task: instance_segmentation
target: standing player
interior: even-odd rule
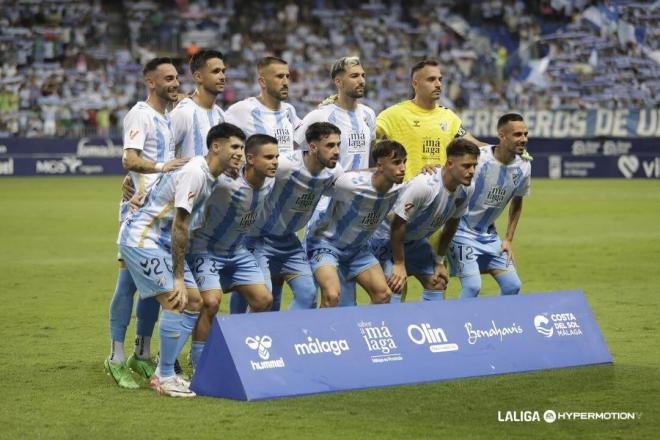
[[[529,161],[520,157],[525,153],[528,131],[522,116],[513,112],[502,116],[497,123],[499,144],[482,148],[474,180],[474,194],[469,203],[467,213],[462,217],[455,236],[450,246],[449,259],[451,275],[460,277],[462,288],[460,298],[472,298],[479,294],[481,287],[480,273],[490,273],[498,284],[503,295],[517,294],[522,286],[514,265],[512,242],[522,210],[523,197],[529,195],[531,179],[531,166]],[[500,239],[495,228],[495,222],[510,200],[508,223],[504,240]]]
[[[329,98],[317,108],[305,116],[296,130],[294,142],[303,150],[308,146],[305,137],[307,127],[314,122],[329,122],[339,127],[341,135],[340,163],[344,170],[353,170],[369,168],[369,149],[375,138],[375,114],[372,109],[357,101],[365,95],[366,74],[358,57],[342,57],[335,62],[331,70],[331,76],[338,93]],[[345,281],[343,274],[340,270],[341,287],[340,306],[355,305],[355,283]],[[322,212],[327,205],[327,198],[323,198],[317,209]],[[275,298],[281,294],[281,290],[275,289],[273,293]]]
[[[206,143],[206,136],[210,128],[225,120],[224,112],[215,103],[219,94],[224,91],[225,83],[225,67],[222,53],[214,50],[201,50],[192,56],[189,63],[191,73],[196,85],[196,89],[192,95],[181,100],[171,114],[172,125],[177,152],[177,157],[188,158],[206,154],[207,150]]]
[[[340,293],[340,284],[338,270],[342,270],[346,275],[347,280],[355,279],[368,293],[373,303],[389,303],[391,292],[378,261],[369,251],[366,245],[370,237],[394,205],[400,189],[394,185],[403,182],[406,164],[406,151],[398,142],[386,140],[376,144],[371,152],[377,170],[353,171],[345,173],[338,178],[331,192],[331,199],[326,211],[306,230],[306,247],[312,270],[321,290],[321,307],[333,307],[337,305]]]
[[[254,257],[244,244],[246,234],[253,224],[258,213],[264,210],[264,201],[270,193],[274,182],[272,178],[277,171],[279,154],[276,139],[268,135],[259,134],[248,137],[245,148],[245,166],[241,169],[237,178],[224,175],[219,178],[207,203],[204,211],[194,218],[190,252],[187,259],[209,310],[218,310],[219,303],[223,290],[227,292],[233,290],[245,298],[253,311],[257,312],[270,310],[272,303],[272,297],[265,284],[262,272]],[[200,322],[192,345],[191,358],[194,369],[202,353],[214,315],[201,317],[205,322]],[[241,158],[236,158],[236,165],[240,164]]]
[[[160,359],[156,374],[152,376],[150,386],[160,394],[175,397],[191,397],[195,395],[189,388],[189,384],[174,373],[175,360],[186,342],[197,320],[202,304],[202,300],[184,258],[189,234],[189,217],[204,209],[203,205],[211,193],[217,177],[231,166],[238,166],[243,146],[244,135],[239,128],[229,124],[222,123],[212,128],[207,137],[208,154],[204,157],[196,156],[179,170],[162,176],[147,197],[143,206],[127,218],[120,231],[118,241],[120,251],[135,282],[142,298],[155,297],[162,307],[159,329],[160,345]]]
[[[288,97],[288,88],[290,73],[286,61],[276,57],[269,56],[261,59],[257,62],[258,83],[261,91],[258,96],[245,99],[234,104],[227,109],[225,116],[227,121],[241,127],[248,137],[254,134],[266,134],[276,138],[278,142],[278,147],[281,154],[287,153],[293,150],[294,129],[300,121],[293,106],[285,101]]]
[[[293,151],[294,139],[294,128],[299,125],[300,121],[293,106],[285,101],[288,97],[288,87],[290,75],[289,68],[285,60],[275,57],[269,56],[260,59],[257,63],[257,70],[260,93],[257,97],[251,97],[238,102],[228,108],[226,114],[226,120],[242,128],[248,137],[254,134],[265,134],[275,137],[278,142],[279,153],[284,154]],[[248,307],[241,295],[232,295],[230,305],[231,313],[244,313]],[[283,279],[275,279],[273,283],[276,291],[281,292]],[[275,307],[279,311],[279,304],[280,294],[276,294],[278,302]]]
[[[160,174],[173,170],[183,165],[186,161],[175,158],[175,148],[167,110],[167,106],[176,100],[179,85],[176,69],[169,58],[155,58],[147,63],[143,70],[144,80],[149,92],[147,100],[136,103],[126,116],[123,123],[124,137],[124,152],[122,160],[139,198],[145,197]],[[153,299],[139,299],[137,309],[137,332],[135,351],[126,361],[124,351],[124,341],[127,328],[131,317],[136,286],[122,258],[119,257],[120,268],[116,287],[110,307],[109,317],[111,340],[111,355],[104,361],[105,370],[116,382],[120,387],[133,389],[139,387],[129,373],[128,367],[147,378],[153,374],[155,367],[150,356],[150,342],[159,310],[159,304]],[[127,217],[129,202],[123,202],[120,208],[120,223]]]
[[[252,231],[254,254],[265,273],[267,282],[271,276],[277,279],[283,277],[289,284],[293,293],[293,300],[289,309],[308,309],[316,307],[316,288],[306,254],[296,234],[301,229],[308,223],[321,197],[331,186],[342,171],[341,166],[337,166],[340,155],[340,130],[334,125],[327,122],[317,122],[310,125],[306,131],[307,151],[295,151],[281,157],[272,192],[266,201],[265,208],[259,214]]]
[[[442,300],[448,279],[448,275],[444,265],[444,261],[447,249],[456,230],[461,216],[465,213],[472,190],[470,186],[480,152],[478,147],[468,140],[459,138],[451,141],[447,148],[447,163],[434,174],[421,174],[412,179],[403,190],[396,203],[390,229],[390,223],[387,219],[381,226],[370,242],[372,250],[379,259],[393,293],[391,302],[401,302],[401,295],[409,275],[413,275],[423,284],[423,300]],[[428,240],[429,236],[443,226],[438,254],[432,249]]]
[[[409,156],[406,172],[406,181],[419,173],[425,165],[443,165],[446,160],[446,147],[453,138],[464,137],[479,146],[484,145],[467,133],[462,127],[460,118],[450,109],[439,106],[437,102],[441,95],[442,77],[438,61],[426,59],[413,66],[411,70],[411,84],[414,91],[414,96],[412,100],[407,100],[383,110],[376,119],[376,132],[379,139],[385,138],[398,141],[404,145]]]

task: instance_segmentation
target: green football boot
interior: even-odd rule
[[[134,353],[126,360],[126,366],[142,377],[146,379],[150,379],[154,375],[156,368],[156,363],[150,359],[146,360],[140,359]]]
[[[104,362],[104,368],[107,374],[112,377],[119,387],[126,389],[138,389],[140,388],[133,378],[129,369],[125,363],[119,363],[119,364],[110,362],[109,358],[106,358]]]

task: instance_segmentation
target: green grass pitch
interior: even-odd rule
[[[1,385],[0,398],[0,439],[33,438],[130,438],[153,439],[177,438],[270,439],[311,438],[344,439],[495,438],[656,438],[660,428],[660,346],[658,340],[660,325],[660,181],[587,180],[534,180],[532,194],[526,201],[513,246],[525,292],[583,288],[615,361],[614,365],[566,369],[248,403],[209,398],[184,401],[158,397],[148,389],[131,392],[118,389],[103,372],[102,363],[109,350],[107,312],[116,277],[115,246],[120,178],[16,178],[0,180],[0,297]],[[498,422],[498,411],[546,410],[587,412],[618,411],[642,413],[635,421],[572,421],[516,423]],[[458,280],[451,280],[448,297],[457,297]],[[493,281],[483,283],[487,295],[497,291]],[[418,286],[409,292],[412,299],[419,298]],[[134,330],[131,324],[126,343],[130,345]]]

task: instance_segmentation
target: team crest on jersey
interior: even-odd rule
[[[446,122],[445,121],[441,121],[440,124],[439,124],[442,131],[446,131],[448,130],[448,126]]]
[[[513,171],[512,175],[512,179],[514,184],[514,186],[518,186],[519,183],[522,176],[522,170],[519,168],[515,168]]]
[[[136,137],[139,132],[140,131],[136,129],[132,129],[129,133],[129,139],[132,140]]]

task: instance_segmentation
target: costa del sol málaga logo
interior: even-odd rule
[[[552,337],[554,331],[554,327],[547,317],[543,315],[537,315],[534,319],[534,325],[538,333],[548,338]]]

